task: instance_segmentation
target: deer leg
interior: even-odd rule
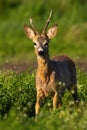
[[[70,91],[74,99],[74,102],[77,107],[78,107],[78,96],[77,89],[77,85],[75,85],[68,91]]]
[[[62,106],[62,104],[61,95],[57,92],[55,92],[53,99],[53,109],[55,109],[61,106]]]
[[[40,108],[40,104],[41,100],[40,98],[38,99],[37,100],[35,106],[35,115],[37,116],[39,112]]]
[[[75,104],[78,108],[78,95],[77,90],[77,86],[75,85],[73,89],[73,91],[72,95],[74,99]]]
[[[35,106],[35,115],[37,116],[40,110],[40,106],[42,102],[43,97],[44,99],[44,94],[42,90],[39,90],[37,93],[37,98]]]

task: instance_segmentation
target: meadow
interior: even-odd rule
[[[4,0],[6,1],[1,0],[0,5],[0,130],[33,130],[66,130],[87,130],[87,16],[86,12],[87,8],[87,0],[61,0],[55,1],[50,0],[50,2],[45,0],[40,0],[36,1],[34,0],[30,1],[26,0]],[[41,111],[36,122],[34,118],[35,116],[34,107],[36,99],[35,78],[36,67],[34,70],[31,64],[34,63],[36,64],[36,58],[34,52],[33,42],[27,39],[24,33],[24,25],[25,23],[29,25],[29,17],[32,17],[34,23],[37,28],[41,32],[45,24],[47,18],[51,9],[53,9],[53,16],[50,23],[49,27],[56,23],[58,24],[58,33],[56,37],[50,41],[50,56],[64,54],[69,56],[75,61],[77,70],[77,80],[79,103],[79,107],[77,108],[74,107],[73,98],[67,90],[65,93],[63,99],[63,106],[57,110],[53,111],[51,105],[52,102],[50,97],[45,100],[41,107]],[[13,64],[19,64],[22,63],[29,64],[29,66],[24,73],[23,70],[19,73],[10,68],[9,69],[5,68],[8,63],[8,65]],[[21,67],[19,65],[19,70]]]

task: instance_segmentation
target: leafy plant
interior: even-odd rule
[[[35,92],[35,88],[34,73],[30,74],[28,74],[28,72],[25,74],[16,75],[15,73],[11,72],[6,72],[0,75],[0,114],[3,115],[8,114],[8,112],[9,112],[11,108],[15,108],[17,110],[25,113],[29,116],[30,116],[34,115],[34,111],[35,97],[36,93]]]

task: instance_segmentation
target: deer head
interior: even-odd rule
[[[31,17],[30,19],[30,23],[31,27],[29,27],[29,26],[25,24],[24,27],[25,33],[27,37],[28,38],[32,40],[34,44],[35,50],[36,53],[38,57],[42,57],[45,58],[49,55],[48,52],[48,44],[50,40],[51,39],[56,36],[57,32],[57,24],[48,29],[48,32],[47,29],[48,25],[50,22],[51,17],[52,15],[52,11],[51,11],[46,23],[46,24],[42,32],[43,33],[39,33],[35,27],[34,27]]]

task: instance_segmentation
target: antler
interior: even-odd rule
[[[35,33],[38,34],[38,32],[36,28],[34,26],[32,20],[32,18],[28,19],[30,20],[30,24]]]
[[[46,32],[46,28],[47,30],[48,25],[50,22],[53,11],[51,9],[50,14],[46,22],[46,24],[42,32],[44,35]]]

